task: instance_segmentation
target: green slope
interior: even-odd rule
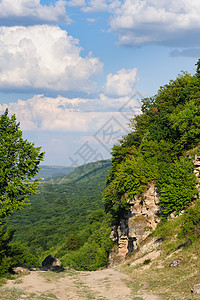
[[[17,241],[22,241],[27,243],[30,248],[32,253],[41,254],[42,252],[60,244],[64,242],[68,236],[75,234],[90,223],[86,220],[86,216],[93,211],[97,209],[103,208],[102,199],[102,192],[105,185],[105,178],[111,162],[107,160],[85,165],[77,168],[69,175],[52,179],[40,184],[37,194],[31,197],[31,205],[27,206],[21,211],[16,211],[12,216],[8,218],[8,223],[15,231],[14,239]]]
[[[42,165],[40,170],[35,178],[42,178],[40,179],[45,180],[49,178],[52,178],[64,176],[68,174],[74,170],[74,168],[73,167],[55,166]]]

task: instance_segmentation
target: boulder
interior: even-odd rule
[[[13,269],[12,269],[15,274],[22,275],[26,275],[30,274],[30,272],[28,268],[24,267],[13,267]]]
[[[46,268],[59,267],[61,267],[61,263],[59,259],[58,259],[52,255],[48,255],[44,260],[42,263],[42,266]]]

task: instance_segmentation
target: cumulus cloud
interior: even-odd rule
[[[115,9],[110,20],[111,30],[119,36],[119,42],[121,45],[134,46],[151,43],[156,43],[164,45],[179,47],[198,46],[200,42],[199,38],[200,26],[200,9],[199,2],[195,0],[188,1],[184,0],[177,1],[173,0],[162,0],[164,1],[156,0],[126,0],[121,2],[121,5]]]
[[[66,14],[66,1],[58,0],[60,1],[55,1],[54,5],[52,4],[48,6],[46,5],[42,5],[39,0],[0,0],[0,25],[5,25],[9,26],[20,25],[47,24],[53,24],[62,23],[66,24],[70,22],[70,18]]]
[[[91,53],[86,57],[81,57],[80,53],[81,49],[78,40],[68,35],[66,31],[62,30],[58,26],[40,25],[27,27],[0,27],[0,51],[1,55],[0,60],[0,87],[2,90],[11,89],[45,89],[57,91],[60,90],[66,91],[71,90],[76,90],[88,92],[92,89],[93,85],[90,81],[90,78],[100,73],[103,65],[98,58],[92,57]]]
[[[114,120],[114,124],[120,125],[121,124],[123,128],[126,127],[127,121],[125,114],[129,114],[131,110],[130,106],[134,107],[136,103],[134,99],[130,99],[127,97],[119,98],[119,102],[115,98],[111,98],[102,95],[97,99],[90,99],[76,98],[70,99],[65,97],[59,96],[55,98],[47,97],[43,95],[36,95],[32,98],[27,100],[19,100],[16,102],[0,105],[0,115],[8,108],[10,115],[15,114],[20,124],[20,128],[24,131],[43,131],[76,132],[92,132],[94,133],[110,120]]]
[[[137,68],[133,68],[128,70],[124,68],[120,70],[115,74],[110,73],[107,77],[107,79],[106,83],[104,87],[104,92],[105,94],[119,97],[122,96],[127,96],[127,95],[131,96],[134,92],[134,87],[137,81],[138,81],[137,72]]]
[[[19,99],[16,103],[12,103],[0,105],[0,110],[1,114],[7,106],[10,114],[16,114],[17,119],[21,124],[21,130],[26,130],[61,131],[88,131],[87,118],[83,117],[81,112],[77,107],[77,105],[86,101],[87,100],[81,99],[73,99],[73,100],[59,96],[55,98],[46,97],[42,95],[37,95],[32,98],[28,100],[24,101]]]

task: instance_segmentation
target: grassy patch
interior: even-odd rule
[[[200,299],[200,297],[191,294],[191,290],[195,284],[200,283],[200,241],[197,241],[189,247],[182,248],[169,255],[166,254],[166,244],[162,245],[163,249],[161,256],[158,261],[154,261],[148,270],[142,271],[142,265],[139,265],[132,268],[127,265],[123,267],[124,271],[130,275],[133,279],[133,283],[128,285],[132,287],[133,295],[137,295],[137,293],[142,293],[143,288],[146,293],[160,295],[161,299],[173,299],[177,300],[182,299]],[[177,267],[170,267],[170,263],[172,259],[180,259],[182,263]],[[163,268],[159,268],[159,263],[162,262]]]
[[[44,293],[42,294],[35,299],[40,300],[50,300],[57,299],[57,298],[54,294],[50,293]]]
[[[20,299],[23,294],[24,296],[24,292],[20,289],[13,287],[14,288],[2,287],[0,289],[0,299],[3,300],[13,300]]]
[[[39,273],[42,275],[40,276],[43,276],[45,280],[49,282],[52,281],[59,280],[59,279],[64,277],[65,275],[65,273],[63,272],[55,273],[57,272],[48,271],[43,272]]]

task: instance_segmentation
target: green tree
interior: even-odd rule
[[[39,172],[39,165],[44,157],[44,152],[40,152],[41,148],[39,147],[34,147],[34,144],[27,141],[22,138],[22,132],[19,128],[20,124],[17,123],[15,115],[8,117],[8,109],[6,109],[5,113],[0,116],[0,219],[4,218],[11,214],[14,209],[21,210],[28,202],[29,196],[35,193],[39,180],[31,180]]]
[[[200,66],[200,60],[198,60],[196,74],[192,76],[186,72],[184,72],[164,86],[160,88],[155,96],[141,100],[142,103],[141,114],[133,117],[130,121],[131,132],[120,140],[118,145],[113,147],[112,156],[112,165],[107,177],[106,184],[103,194],[103,198],[106,211],[112,214],[114,223],[118,224],[122,216],[129,207],[126,203],[131,199],[133,200],[135,195],[139,196],[148,185],[149,182],[154,182],[159,194],[159,200],[163,216],[167,216],[172,212],[178,212],[186,208],[196,197],[196,178],[193,173],[194,169],[194,165],[191,158],[200,151]]]

